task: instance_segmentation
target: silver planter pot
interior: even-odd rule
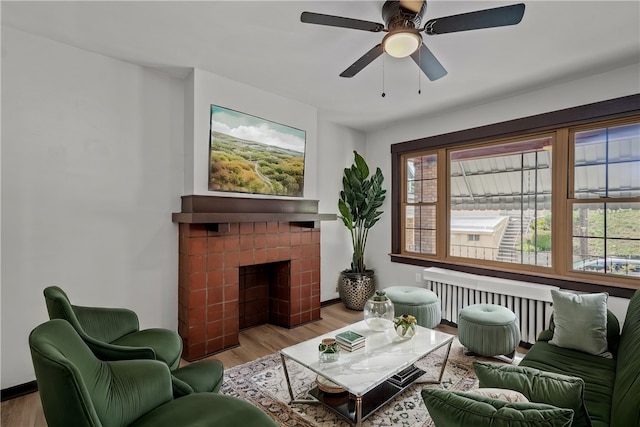
[[[346,271],[342,271],[339,276],[338,287],[340,298],[346,308],[354,310],[362,311],[368,299],[374,295],[376,288],[376,281],[373,270],[368,270],[363,273],[354,273]]]

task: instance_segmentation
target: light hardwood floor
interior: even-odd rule
[[[322,320],[314,322],[291,329],[283,328],[268,324],[262,325],[245,330],[240,333],[240,346],[211,356],[221,361],[227,369],[273,353],[283,348],[339,328],[362,319],[363,312],[347,310],[343,304],[337,303],[323,307],[321,312]],[[2,402],[1,409],[0,426],[5,427],[47,427],[38,392]]]
[[[211,356],[223,362],[225,368],[230,368],[276,352],[281,349],[297,343],[326,333],[362,319],[363,313],[346,309],[343,304],[339,303],[323,307],[321,312],[322,320],[314,322],[291,329],[283,328],[266,324],[245,330],[240,333],[240,346]],[[6,427],[47,427],[38,392],[3,402],[1,408],[1,420],[0,425]],[[436,329],[456,335],[456,328],[440,324]],[[524,350],[519,347],[519,352]]]

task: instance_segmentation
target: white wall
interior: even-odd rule
[[[391,167],[390,144],[456,131],[586,104],[633,94],[640,93],[640,65],[636,64],[605,73],[538,90],[476,107],[449,112],[438,117],[410,120],[367,134],[367,158],[370,163],[380,165],[385,176],[386,188],[390,189]],[[389,254],[391,250],[391,209],[390,200],[388,197],[383,208],[390,214],[384,215],[377,229],[370,234],[368,248],[368,262],[376,267],[379,286],[406,284],[410,285],[415,283],[415,274],[421,272],[421,267],[390,262]],[[610,305],[618,317],[623,318],[626,307],[626,300],[611,298]]]
[[[193,96],[188,95],[188,100],[193,99],[193,121],[187,116],[187,126],[193,127],[192,139],[185,139],[186,146],[193,145],[193,158],[191,162],[185,160],[185,170],[191,169],[192,183],[185,183],[185,188],[193,188],[193,194],[203,194],[245,197],[267,197],[269,196],[233,194],[226,192],[214,192],[208,190],[208,173],[210,114],[210,105],[213,104],[238,111],[306,131],[304,199],[316,199],[317,171],[317,108],[264,91],[199,69],[194,69],[188,81],[193,83]]]
[[[364,134],[323,120],[322,127],[325,140],[319,153],[317,109],[195,68],[184,82],[161,73],[11,29],[2,28],[2,98],[1,233],[2,335],[2,389],[34,380],[27,342],[28,333],[38,324],[48,319],[42,290],[53,283],[64,288],[74,304],[128,307],[139,314],[142,327],[177,328],[177,226],[171,222],[171,212],[179,212],[181,194],[217,194],[207,190],[209,105],[213,103],[306,130],[305,198],[320,200],[320,213],[337,213],[336,202],[340,188],[342,168],[351,164],[354,149],[364,152]],[[347,266],[352,252],[346,230],[335,221],[322,223],[322,300],[335,298],[336,273]],[[326,165],[319,180],[317,165]]]
[[[129,307],[138,313],[142,327],[177,328],[177,226],[171,222],[171,212],[178,211],[183,187],[183,82],[167,75],[3,27],[2,32],[2,152],[1,182],[2,232],[1,380],[2,389],[34,380],[27,340],[30,330],[48,318],[42,292],[46,286],[56,284],[66,290],[74,304]]]
[[[320,213],[337,213],[337,200],[341,185],[342,169],[350,165],[353,159],[353,149],[364,151],[364,134],[319,118],[316,108],[195,68],[186,81],[185,110],[185,194],[204,194],[259,198],[267,196],[208,191],[207,186],[210,118],[209,113],[211,104],[239,111],[306,131],[304,198],[318,200]],[[322,221],[321,229],[321,301],[339,297],[335,289],[338,272],[347,267],[351,256],[350,242],[347,230],[337,221]],[[322,165],[320,175],[317,165]]]

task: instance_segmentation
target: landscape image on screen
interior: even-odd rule
[[[301,130],[211,104],[210,130],[209,191],[236,192],[301,197],[303,196],[304,173],[304,159],[306,132]]]

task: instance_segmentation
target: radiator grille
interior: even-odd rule
[[[438,268],[424,269],[423,275],[427,288],[436,293],[441,300],[442,308],[442,319],[458,324],[458,316],[461,309],[471,304],[494,304],[506,307],[513,311],[518,318],[522,342],[534,343],[539,333],[548,328],[552,309],[550,290],[559,288],[551,286],[508,280],[457,272]]]

